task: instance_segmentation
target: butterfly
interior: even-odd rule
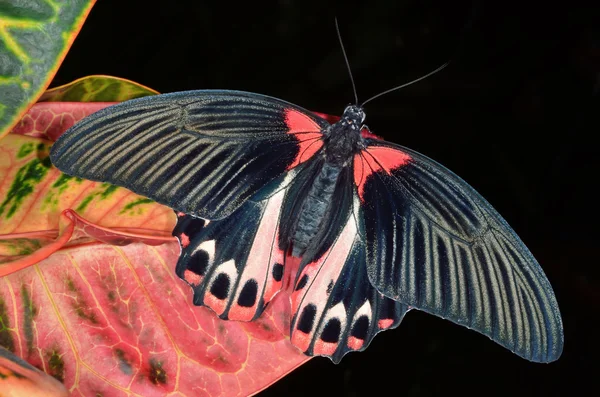
[[[326,356],[336,363],[348,352],[364,350],[378,332],[397,327],[409,309],[421,310],[478,331],[522,357],[535,362],[552,362],[562,354],[563,332],[559,309],[551,285],[534,257],[504,219],[466,182],[433,160],[410,149],[377,138],[364,126],[365,112],[361,105],[349,105],[335,124],[294,104],[272,97],[239,91],[201,90],[158,95],[131,100],[104,109],[75,124],[56,141],[49,152],[52,163],[68,175],[120,185],[172,208],[179,214],[175,231],[182,249],[175,272],[193,288],[193,304],[210,307],[222,320],[254,321],[290,279],[291,303],[290,339],[304,354]]]

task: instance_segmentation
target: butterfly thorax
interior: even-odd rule
[[[346,107],[340,120],[332,125],[325,133],[325,154],[327,163],[340,167],[347,166],[350,162],[356,153],[364,148],[364,141],[361,135],[361,131],[365,117],[365,113],[361,107],[356,105],[351,105]]]

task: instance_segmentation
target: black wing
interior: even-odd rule
[[[491,205],[463,180],[442,166],[417,152],[389,143],[368,139],[368,147],[355,158],[355,174],[365,221],[367,248],[367,268],[370,281],[385,296],[468,327],[484,334],[524,358],[539,362],[555,361],[560,355],[563,347],[563,330],[558,306],[551,286],[538,263],[516,234]]]
[[[236,91],[188,91],[140,98],[109,107],[91,115],[68,130],[54,144],[50,153],[51,161],[63,172],[87,179],[113,183],[122,186],[181,212],[208,219],[221,219],[231,214],[261,188],[308,158],[321,147],[321,130],[329,126],[326,121],[294,105],[271,97]]]

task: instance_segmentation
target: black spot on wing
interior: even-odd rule
[[[326,292],[327,296],[328,295],[332,292],[334,286],[334,282],[332,279],[328,285]]]
[[[295,291],[301,290],[301,289],[305,287],[308,281],[308,275],[305,274],[299,281],[295,289]]]
[[[242,290],[238,299],[238,305],[245,307],[252,307],[255,303],[257,298],[258,284],[254,279],[249,279],[245,284]]]
[[[210,293],[218,299],[222,300],[228,297],[230,285],[230,280],[228,275],[224,273],[220,273],[215,279],[210,289]]]
[[[208,252],[204,250],[199,250],[193,254],[188,262],[186,262],[187,268],[189,270],[196,274],[203,276],[205,274],[209,261],[210,257]]]
[[[283,265],[279,263],[275,263],[272,270],[272,275],[274,280],[278,282],[282,280],[283,275],[284,267]]]
[[[336,318],[331,318],[327,323],[321,335],[321,339],[325,342],[332,343],[337,343],[339,339],[341,331],[341,325],[340,320]]]
[[[310,304],[304,308],[297,326],[298,330],[307,334],[310,333],[313,327],[316,314],[316,305]]]
[[[351,336],[364,340],[366,337],[369,330],[369,320],[367,316],[363,315],[364,316],[360,316],[354,324],[351,331]]]

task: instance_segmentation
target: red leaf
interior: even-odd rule
[[[16,125],[10,133],[30,136],[38,138],[48,139],[54,141],[65,131],[78,121],[91,114],[101,109],[114,104],[114,102],[41,102],[33,105],[20,121]]]
[[[146,396],[159,395],[177,391],[184,395],[247,395],[260,390],[309,359],[289,343],[287,336],[289,313],[287,294],[280,294],[259,320],[249,323],[219,320],[210,309],[193,306],[189,287],[176,276],[173,268],[179,254],[178,244],[174,242],[154,247],[139,243],[120,247],[98,244],[62,250],[34,266],[0,279],[0,298],[4,303],[5,332],[2,339],[11,340],[16,354],[62,381],[73,395],[118,395],[132,392]]]

